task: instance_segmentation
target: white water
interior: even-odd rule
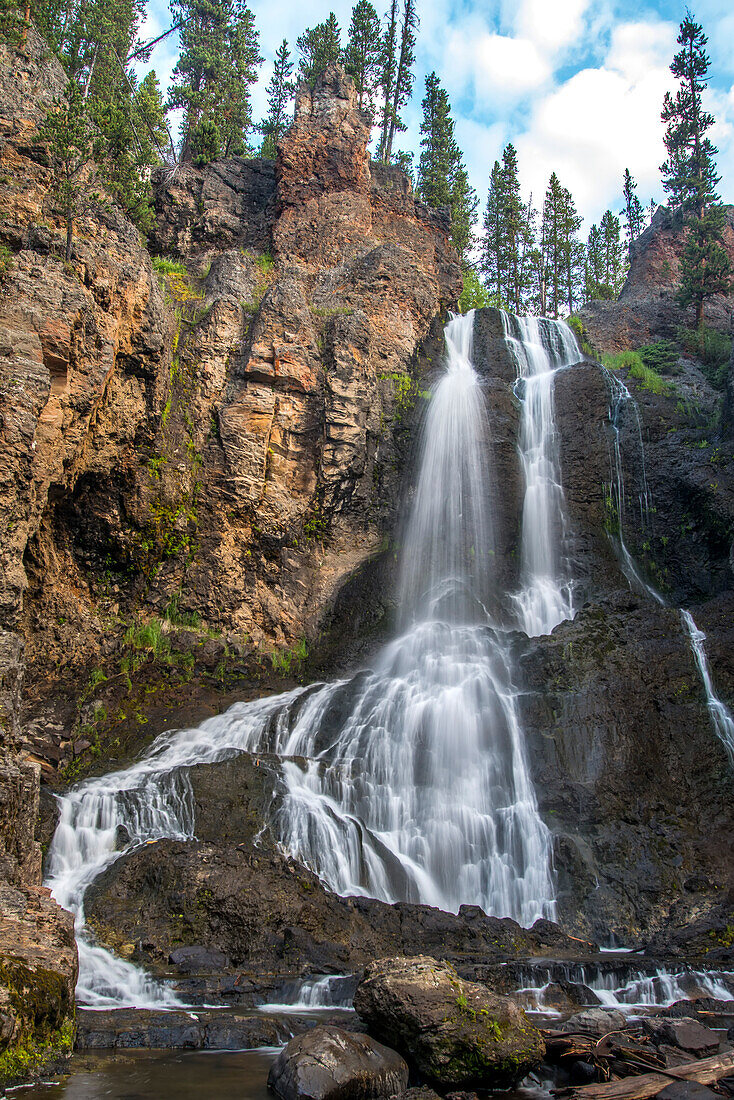
[[[620,984],[620,978],[613,970],[606,972],[597,968],[577,964],[567,967],[566,979],[584,985],[594,992],[603,1006],[625,1011],[652,1006],[668,1006],[679,1000],[706,996],[721,1000],[731,999],[734,988],[734,973],[725,971],[704,972],[691,970],[672,971],[663,967],[653,974],[632,970]],[[542,984],[527,984],[515,993],[528,1009],[548,1014],[548,999],[552,978],[549,973],[548,981]]]
[[[734,768],[734,719],[728,709],[715,693],[704,645],[706,634],[698,629],[689,611],[682,609],[681,616],[690,638],[693,651],[705,690],[708,709],[715,732],[725,746],[731,764]]]
[[[632,588],[643,591],[662,606],[666,606],[666,600],[655,587],[642,577],[626,546],[624,531],[625,494],[622,467],[620,437],[621,410],[626,407],[632,408],[635,416],[640,455],[642,487],[640,498],[641,517],[646,520],[649,510],[649,492],[646,478],[644,453],[639,412],[636,402],[623,382],[610,372],[606,370],[611,392],[610,419],[614,434],[614,467],[613,500],[618,519],[618,532],[616,540],[622,568]],[[725,746],[730,762],[734,768],[734,717],[715,692],[704,645],[706,634],[697,627],[689,610],[680,609],[681,618],[690,640],[692,650],[705,691],[708,710],[715,732]]]
[[[548,634],[561,622],[573,616],[573,587],[568,562],[563,558],[566,527],[565,505],[561,477],[558,436],[555,423],[554,392],[555,376],[558,370],[578,362],[581,358],[575,338],[566,323],[528,316],[519,317],[502,313],[505,339],[515,359],[518,372],[517,394],[523,399],[519,446],[525,485],[522,528],[521,590],[514,596],[518,611],[520,627],[530,636]]]
[[[471,362],[473,314],[453,319],[446,328],[447,366],[432,394],[423,435],[419,479],[407,528],[400,588],[403,634],[383,649],[373,668],[346,680],[239,705],[197,728],[162,735],[140,761],[123,771],[87,781],[61,799],[61,820],[51,848],[49,882],[56,899],[75,913],[80,955],[79,1000],[92,1006],[178,1004],[171,992],[95,944],[84,920],[84,891],[119,855],[121,825],[126,832],[125,850],[164,837],[191,838],[195,827],[187,767],[219,760],[236,752],[273,753],[282,759],[282,788],[271,827],[284,849],[313,868],[337,893],[369,895],[387,901],[421,901],[455,912],[465,902],[528,925],[555,912],[550,835],[540,818],[527,764],[506,635],[491,622],[485,604],[492,587],[491,477],[487,465],[487,428],[481,388]],[[552,412],[552,373],[518,367],[528,386],[521,451],[526,477],[522,610],[529,634],[548,629],[572,613],[570,587],[560,553],[563,513]],[[540,338],[525,353],[519,336],[510,337],[515,354],[528,365],[579,358],[564,327],[548,322],[547,353]],[[534,337],[538,326],[508,320]]]
[[[284,1001],[266,1003],[259,1006],[259,1011],[271,1013],[289,1013],[331,1010],[353,1011],[353,999],[356,982],[356,978],[350,975],[325,975],[318,978],[296,983],[284,991]]]

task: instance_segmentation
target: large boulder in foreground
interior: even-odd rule
[[[408,1081],[408,1066],[398,1054],[366,1035],[350,1033],[336,1027],[318,1027],[291,1040],[272,1064],[268,1078],[268,1086],[283,1100],[369,1100],[373,1098],[394,1096],[406,1092]]]
[[[508,998],[497,995],[482,985],[461,979],[453,967],[426,956],[377,960],[368,967],[356,992],[354,1006],[372,1033],[394,1045],[424,1077],[442,1088],[487,1087],[509,1087],[527,1075],[543,1058],[545,1046],[541,1033],[531,1025],[523,1011]]]

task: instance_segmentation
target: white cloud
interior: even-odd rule
[[[563,185],[569,188],[587,220],[596,220],[608,205],[615,203],[620,192],[623,170],[627,166],[638,181],[640,197],[644,203],[652,194],[660,197],[659,167],[665,156],[660,110],[664,92],[673,85],[668,67],[675,35],[673,25],[657,23],[622,24],[615,29],[608,54],[602,67],[581,70],[536,104],[528,130],[516,139],[521,175],[536,195],[543,195],[549,173],[555,170]]]
[[[584,16],[591,0],[565,0],[561,3],[544,0],[523,0],[518,9],[515,24],[518,34],[534,44],[538,49],[547,54],[552,54],[570,45],[580,37],[584,23]]]
[[[442,67],[449,91],[454,93],[472,89],[479,112],[486,100],[491,107],[497,100],[515,99],[536,90],[547,82],[551,75],[550,65],[542,56],[533,42],[524,38],[515,38],[490,32],[481,26],[463,23],[461,27],[453,26],[444,42]]]

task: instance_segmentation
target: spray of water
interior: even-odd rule
[[[473,314],[452,319],[446,330],[447,366],[433,392],[423,434],[419,478],[407,528],[400,588],[403,633],[383,649],[372,668],[352,678],[234,707],[196,729],[163,735],[140,761],[122,772],[87,781],[61,799],[61,821],[51,847],[49,883],[57,900],[75,912],[80,955],[79,999],[88,1004],[174,1004],[172,994],[94,943],[84,921],[84,894],[90,883],[125,850],[160,837],[192,837],[194,822],[187,767],[218,760],[237,752],[272,752],[282,760],[282,785],[271,827],[283,848],[310,866],[338,893],[369,895],[387,901],[423,901],[454,912],[465,902],[526,924],[555,913],[550,834],[540,818],[528,768],[507,639],[490,620],[484,604],[491,584],[492,517],[487,507],[490,477],[485,413],[479,381],[471,363]],[[528,620],[543,625],[570,611],[570,596],[551,601],[546,588],[556,584],[557,565],[543,564],[534,533],[524,581]],[[542,439],[535,459],[532,427],[527,429],[528,471],[538,464],[552,499],[558,502],[557,470]],[[531,494],[536,474],[527,473]],[[526,523],[535,523],[528,505]]]
[[[556,371],[579,361],[580,355],[573,333],[565,323],[531,316],[517,317],[503,312],[505,339],[515,359],[519,376],[516,391],[522,402],[519,448],[525,486],[523,508],[521,556],[521,588],[515,595],[520,627],[530,636],[548,634],[561,622],[573,616],[573,589],[569,566],[563,551],[567,527],[560,467],[559,442],[555,418],[554,387]]]

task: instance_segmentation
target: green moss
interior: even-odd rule
[[[65,980],[58,972],[41,967],[30,968],[21,960],[6,958],[0,964],[0,982],[8,991],[11,1005],[20,1026],[16,1041],[0,1054],[0,1088],[36,1075],[55,1062],[72,1052],[75,1030],[73,1015],[74,1009]]]

